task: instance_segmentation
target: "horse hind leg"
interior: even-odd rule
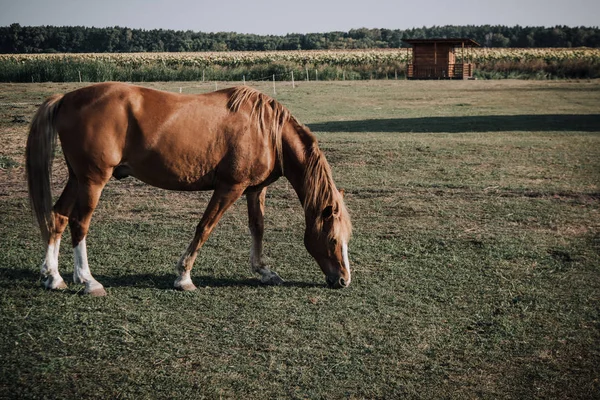
[[[74,254],[74,270],[73,279],[75,283],[82,283],[86,286],[84,293],[94,296],[105,296],[106,292],[102,284],[97,281],[92,275],[89,267],[87,255],[86,237],[88,232],[92,214],[98,203],[100,195],[105,184],[110,177],[110,173],[101,179],[89,180],[83,182],[79,182],[76,200],[69,218],[69,226],[71,231]]]
[[[263,258],[264,214],[264,209],[266,194],[266,187],[259,192],[246,193],[247,200],[249,223],[249,228],[252,238],[252,242],[250,254],[250,264],[253,272],[260,274],[261,283],[269,285],[281,285],[284,281],[277,273],[273,271],[264,263]]]
[[[58,258],[61,239],[59,238],[54,240],[50,239],[47,249],[45,258],[42,264],[40,273],[44,287],[51,290],[58,289],[66,289],[67,286],[58,270]]]
[[[68,223],[68,217],[74,204],[77,191],[77,182],[70,170],[69,179],[61,195],[53,207],[52,218],[55,220],[49,236],[48,246],[45,259],[41,267],[41,274],[44,286],[48,289],[65,289],[67,286],[60,274],[58,270],[58,259],[60,246],[62,235]]]

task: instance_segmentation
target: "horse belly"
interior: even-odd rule
[[[216,166],[197,156],[193,156],[183,153],[174,158],[165,158],[163,155],[154,153],[148,155],[142,159],[132,160],[117,167],[140,180],[150,185],[165,189],[193,191],[214,189],[216,176]]]

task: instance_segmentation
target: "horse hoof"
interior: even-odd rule
[[[273,272],[272,272],[268,275],[263,275],[261,278],[261,283],[272,286],[278,286],[284,283],[284,281],[277,273]]]
[[[63,290],[67,288],[67,284],[61,279],[62,280],[56,282],[53,278],[50,277],[44,281],[43,284],[44,287],[49,290]]]
[[[103,297],[107,295],[107,293],[104,288],[105,287],[97,287],[99,288],[89,289],[91,290],[86,289],[84,292],[84,294],[94,297]]]
[[[94,282],[86,284],[86,287],[84,291],[84,294],[89,295],[93,297],[102,297],[107,295],[107,294],[104,288],[101,284],[96,281],[94,281]]]
[[[59,290],[63,290],[67,288],[67,284],[66,284],[63,279],[62,281],[60,281],[54,289]]]
[[[176,282],[175,285],[175,289],[182,291],[193,291],[197,289],[197,287],[191,281]]]

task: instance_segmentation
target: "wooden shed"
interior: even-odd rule
[[[473,77],[474,65],[471,61],[472,59],[472,48],[481,46],[478,43],[470,39],[408,39],[403,41],[413,46],[412,57],[407,66],[407,75],[408,79],[469,79]]]

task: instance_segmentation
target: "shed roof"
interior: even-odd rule
[[[442,43],[456,45],[463,45],[461,44],[470,45],[476,47],[480,47],[480,44],[471,39],[465,38],[436,38],[432,39],[404,39],[403,42],[413,45],[416,44],[425,44]]]

